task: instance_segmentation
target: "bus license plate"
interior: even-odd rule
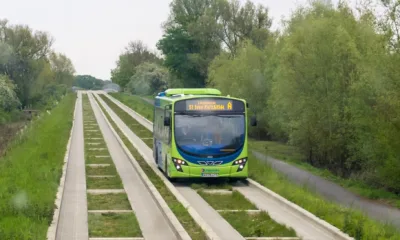
[[[202,177],[217,177],[220,175],[216,173],[204,173],[203,172]]]

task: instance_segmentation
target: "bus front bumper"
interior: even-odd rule
[[[244,168],[239,171],[239,166],[224,166],[226,167],[218,166],[182,166],[180,171],[177,170],[173,164],[171,167],[170,177],[175,178],[189,178],[187,177],[196,178],[214,178],[225,177],[236,178],[234,177],[240,178],[244,178],[248,177],[248,165],[246,164]]]

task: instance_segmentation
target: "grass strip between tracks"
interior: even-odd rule
[[[276,222],[269,216],[267,212],[263,211],[259,213],[249,213],[242,211],[238,212],[221,212],[221,215],[239,232],[242,236],[251,237],[262,237],[266,236],[277,237],[295,237],[297,236],[294,230],[287,227]],[[247,222],[249,224],[243,224]]]
[[[133,213],[120,213],[118,214],[112,213],[92,214],[92,213],[88,215],[88,220],[89,226],[93,226],[89,230],[89,236],[94,237],[133,237],[131,236],[140,237],[141,235],[141,231],[139,227],[138,221]]]
[[[87,198],[88,204],[88,210],[130,210],[132,209],[126,194],[124,193],[118,193],[116,194],[88,194]]]
[[[34,121],[33,124],[29,125],[23,134],[15,138],[15,142],[4,156],[0,158],[0,239],[45,239],[48,228],[53,218],[54,204],[62,171],[67,143],[69,138],[72,124],[72,119],[76,98],[76,94],[70,94],[65,96],[55,108],[49,114],[43,113],[40,118]]]
[[[151,121],[153,120],[154,113],[153,110],[153,105],[152,105],[138,96],[124,94],[116,93],[114,93],[108,94],[123,103],[130,108],[144,117]]]
[[[204,192],[203,190],[199,190],[198,193],[205,200],[215,209],[218,210],[229,210],[233,209],[238,210],[257,210],[256,206],[246,199],[242,194],[237,191],[233,190],[230,194],[220,193],[212,193]]]
[[[133,146],[127,138],[121,131],[101,104],[98,102],[99,105],[111,124],[131,153],[151,181],[157,189],[179,221],[188,233],[193,240],[202,240],[206,239],[206,235],[193,219],[188,212],[184,207],[167,188],[162,180],[159,176],[158,177],[151,168],[139,153]]]
[[[340,205],[324,199],[324,198],[306,187],[301,187],[292,182],[284,175],[274,170],[271,166],[249,154],[249,173],[251,178],[266,187],[290,201],[294,203],[343,231],[358,240],[400,240],[400,231],[393,226],[371,219],[360,211],[346,207]],[[105,102],[119,115],[124,122],[131,122],[133,118],[125,112],[105,96],[100,95]],[[133,103],[138,103],[138,96],[133,96],[118,94],[113,94],[118,100],[132,108]],[[151,112],[152,106],[149,104],[145,104],[141,103],[142,108],[147,107]]]
[[[85,139],[85,160],[87,164],[91,164],[107,160],[110,165],[109,167],[88,167],[90,170],[86,172],[86,179],[87,189],[123,189],[122,181],[111,158],[96,158],[96,156],[110,156],[108,149],[96,120],[94,113],[87,94],[83,94],[83,100],[84,122],[93,121],[91,125],[84,125]],[[134,213],[101,213],[99,214],[89,213],[88,217],[89,237],[142,237],[140,226]],[[126,193],[116,194],[91,194],[87,194],[88,206],[88,210],[132,210]],[[90,140],[87,133],[94,133],[87,130],[97,130],[97,137],[102,139],[94,142],[100,142],[100,145],[90,145],[89,143],[94,141]],[[96,175],[112,175],[112,177],[87,177]],[[95,150],[103,147],[104,150]]]

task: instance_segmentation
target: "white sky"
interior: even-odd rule
[[[161,24],[168,18],[170,0],[0,0],[0,19],[8,19],[11,24],[25,24],[35,30],[47,31],[55,40],[53,47],[56,51],[66,54],[72,61],[78,74],[89,74],[104,80],[110,79],[110,72],[115,66],[115,62],[129,41],[140,39],[152,49],[156,49],[156,43],[162,36]],[[256,3],[260,3],[269,7],[270,15],[273,19],[275,29],[282,16],[288,16],[298,3],[304,3],[308,0],[252,0]]]

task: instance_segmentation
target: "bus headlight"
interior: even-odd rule
[[[242,158],[244,159],[239,159],[234,161],[232,165],[233,166],[237,166],[237,165],[239,166],[237,170],[237,172],[239,172],[243,170],[248,160],[247,158]]]
[[[180,159],[172,158],[174,165],[177,170],[178,171],[183,172],[182,167],[182,165],[186,165],[187,167],[188,163],[187,165],[186,161]]]

